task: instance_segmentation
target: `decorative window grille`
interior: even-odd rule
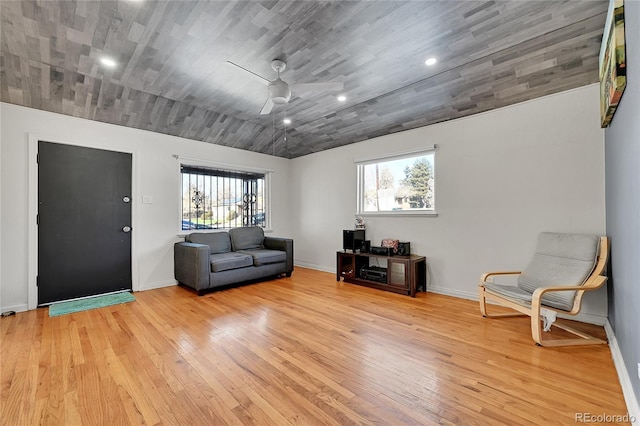
[[[181,230],[206,229],[225,229],[250,226],[266,227],[265,174],[183,165],[181,167],[181,184],[182,205]]]

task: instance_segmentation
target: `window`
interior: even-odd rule
[[[434,162],[435,158],[435,147],[428,150],[362,160],[356,160],[358,171],[358,214],[375,213],[392,213],[405,214],[409,213],[428,214],[434,214],[435,196],[434,178],[435,174]]]
[[[181,164],[181,230],[206,229],[224,229],[247,226],[257,226],[266,227],[266,173],[260,173],[215,169]]]

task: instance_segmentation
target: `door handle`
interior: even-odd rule
[[[122,229],[123,232],[128,233],[133,229],[129,226],[124,226]]]

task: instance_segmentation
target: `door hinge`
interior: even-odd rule
[[[36,286],[39,287],[39,276],[36,276]]]
[[[36,217],[36,225],[39,225],[39,214],[37,214]]]
[[[39,164],[39,153],[37,153],[36,156],[36,163]]]

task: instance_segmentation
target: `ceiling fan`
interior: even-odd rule
[[[327,82],[300,84],[288,84],[280,78],[280,73],[286,69],[286,62],[279,59],[273,59],[270,65],[277,74],[277,78],[271,81],[264,77],[230,61],[225,62],[236,67],[248,73],[256,79],[268,86],[268,97],[260,111],[261,115],[269,114],[272,110],[275,104],[286,104],[290,100],[292,92],[298,95],[306,91],[338,91],[343,89],[344,85],[342,82]]]

